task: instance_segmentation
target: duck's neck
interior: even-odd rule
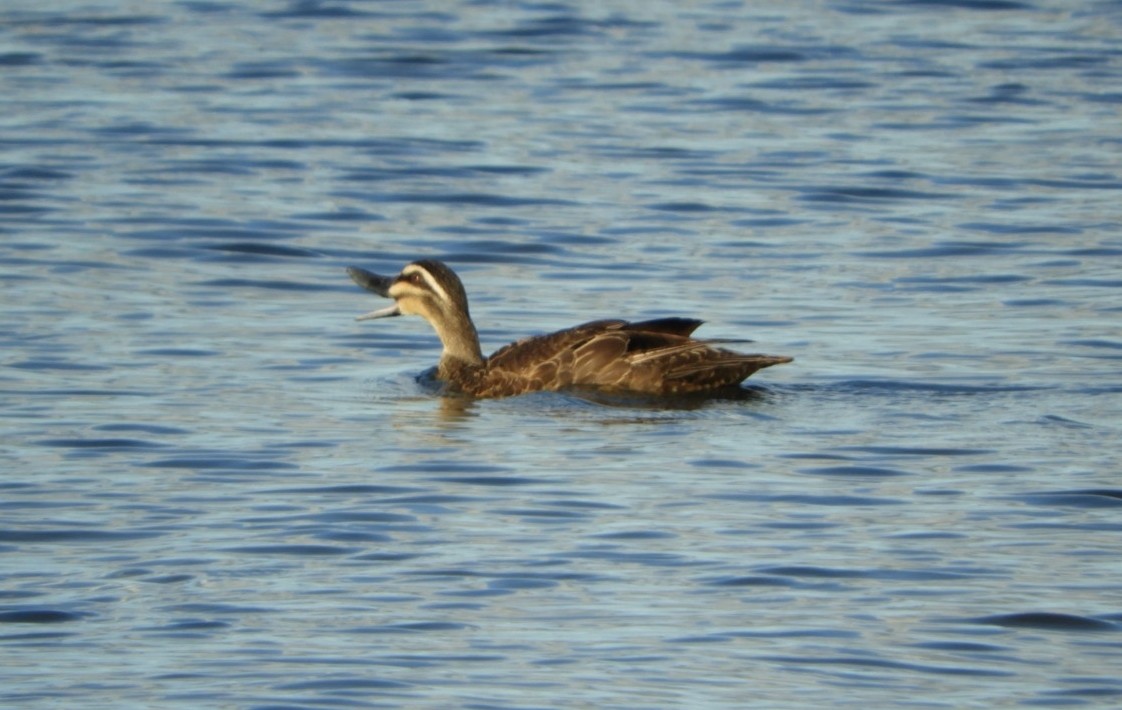
[[[454,371],[462,370],[466,366],[470,368],[484,367],[486,361],[482,354],[476,329],[469,316],[465,313],[444,320],[435,326],[443,346],[443,350],[438,369],[439,376],[444,380]]]

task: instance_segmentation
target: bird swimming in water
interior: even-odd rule
[[[479,398],[507,397],[536,391],[581,388],[660,395],[711,393],[734,387],[760,369],[793,361],[791,357],[737,353],[691,337],[701,320],[673,317],[635,322],[613,319],[592,321],[550,334],[529,337],[502,347],[489,357],[483,357],[476,328],[470,316],[467,297],[460,278],[442,261],[427,259],[408,263],[396,277],[381,276],[354,266],[346,270],[357,285],[378,295],[394,299],[393,305],[359,316],[356,321],[403,315],[420,315],[430,323],[442,342],[443,350],[435,376],[457,391]]]

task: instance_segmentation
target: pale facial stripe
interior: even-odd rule
[[[439,297],[441,301],[446,302],[450,301],[448,294],[440,284],[433,278],[432,274],[422,267],[413,264],[409,264],[403,269],[402,274],[407,276],[415,274],[420,274],[429,289]]]

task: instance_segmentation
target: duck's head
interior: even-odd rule
[[[380,296],[394,299],[395,304],[358,316],[355,320],[364,320],[403,315],[420,315],[435,324],[468,314],[468,304],[465,290],[458,276],[444,263],[436,260],[419,260],[406,265],[397,277],[386,277],[355,267],[348,267],[347,272],[356,284]]]
[[[475,364],[483,361],[475,328],[471,321],[465,289],[458,276],[445,263],[435,260],[419,260],[406,265],[396,277],[381,276],[356,267],[348,267],[347,272],[358,285],[380,296],[394,299],[393,305],[358,316],[356,320],[365,320],[403,315],[419,315],[426,319],[436,331],[444,346],[444,356],[457,358]]]

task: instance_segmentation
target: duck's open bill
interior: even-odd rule
[[[356,267],[347,267],[347,273],[355,283],[365,289],[385,298],[390,298],[389,288],[393,282],[393,277],[387,277]],[[402,315],[395,301],[393,305],[355,317],[358,321]]]

